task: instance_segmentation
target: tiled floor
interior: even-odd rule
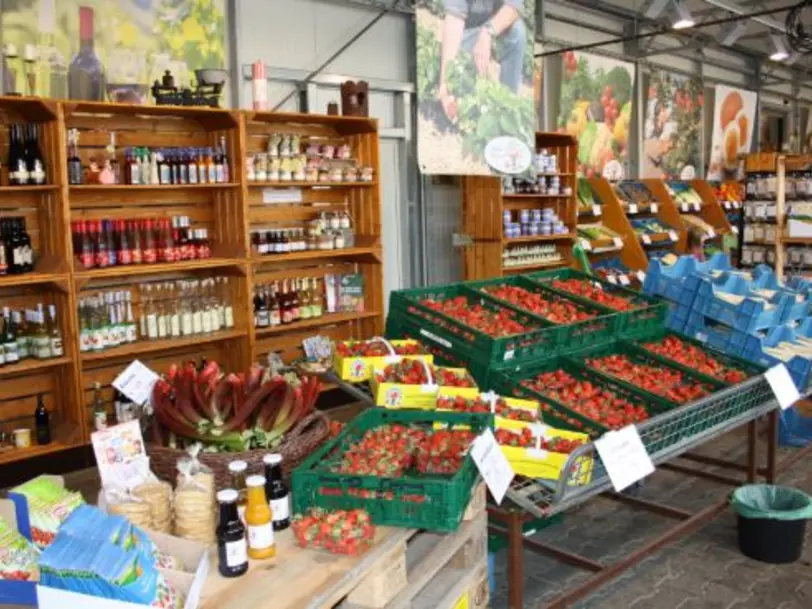
[[[697,533],[659,552],[573,607],[577,609],[812,609],[812,525],[808,526],[804,557],[794,565],[778,566],[761,563],[744,557],[738,550],[735,515],[726,512]],[[603,498],[597,498],[566,516],[562,523],[537,533],[536,538],[597,560],[608,561],[622,557],[666,530],[675,521],[631,508]],[[728,487],[665,471],[659,471],[646,481],[641,496],[689,510],[700,510],[731,491]],[[535,609],[587,577],[587,573],[525,550],[525,607]],[[812,461],[796,463],[794,468],[781,477],[780,482],[812,493]],[[497,590],[492,603],[494,609],[507,608],[506,551],[497,554]],[[742,435],[729,435],[705,452],[728,458],[743,453]]]

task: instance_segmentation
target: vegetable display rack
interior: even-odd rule
[[[20,427],[34,429],[33,418],[39,393],[51,414],[52,443],[0,452],[0,464],[87,444],[93,428],[91,403],[94,384],[101,384],[103,400],[111,404],[111,381],[132,360],[137,358],[160,374],[180,360],[216,360],[229,369],[242,371],[274,350],[287,358],[300,357],[302,339],[316,333],[340,339],[372,337],[383,331],[382,263],[377,122],[373,119],[164,106],[143,106],[0,96],[0,109],[5,125],[37,123],[46,179],[44,185],[11,186],[4,166],[0,191],[0,217],[24,217],[35,255],[33,273],[0,276],[0,305],[20,310],[55,304],[65,355],[49,359],[30,359],[0,367],[1,430],[7,432]],[[135,325],[146,307],[186,305],[180,295],[161,301],[144,297],[139,286],[146,283],[156,290],[181,283],[208,286],[212,293],[198,292],[200,298],[220,297],[231,304],[229,325],[200,333],[165,334],[152,340],[143,338],[99,351],[82,349],[79,342],[88,321],[79,311],[79,304],[100,293],[130,292]],[[228,166],[228,178],[196,184],[131,184],[72,183],[69,173],[68,131],[79,136],[75,153],[86,168],[92,159],[105,158],[114,131],[117,161],[126,176],[127,149],[222,149]],[[248,183],[245,156],[266,147],[270,133],[295,134],[323,144],[344,144],[358,164],[372,170],[373,180],[362,182],[318,183],[306,181]],[[127,232],[131,223],[169,223],[180,216],[191,231],[206,235],[209,251],[203,255],[122,265],[96,264],[82,256],[84,244],[75,226],[122,222]],[[333,313],[261,330],[254,329],[253,299],[254,285],[292,278],[321,278],[330,273],[352,273],[363,277],[364,296],[354,312]],[[305,225],[323,212],[342,209],[353,221],[355,245],[343,249],[309,250],[258,257],[251,249],[251,227],[273,228]],[[1,158],[8,157],[9,128],[0,129]]]
[[[552,179],[557,179],[560,186],[557,194],[527,193],[503,193],[503,181],[497,177],[477,176],[462,177],[463,232],[472,242],[463,248],[464,279],[485,279],[547,268],[566,267],[572,264],[572,246],[575,239],[577,220],[576,187],[577,143],[572,137],[564,134],[537,132],[536,137],[536,152],[546,150],[548,154],[556,156],[558,174],[538,174],[549,184]],[[520,224],[522,211],[528,214],[535,210],[549,214],[542,210],[550,210],[566,228],[566,232],[551,234],[508,235],[505,230],[505,222],[509,214],[513,222]],[[528,264],[513,264],[516,260],[521,261],[522,257],[516,255],[523,250],[528,252]]]

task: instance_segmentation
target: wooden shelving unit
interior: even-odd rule
[[[538,132],[536,136],[536,151],[544,149],[556,156],[560,173],[554,174],[560,178],[561,190],[571,188],[570,195],[503,193],[502,181],[499,177],[479,176],[463,176],[462,181],[462,232],[471,238],[472,243],[464,247],[463,255],[464,279],[481,279],[550,268],[572,266],[572,246],[574,242],[577,223],[576,183],[577,143],[570,135]],[[522,210],[538,209],[551,208],[569,230],[566,234],[529,236],[507,238],[504,233],[504,212],[509,211],[515,214]],[[554,246],[561,257],[560,261],[506,267],[503,262],[504,251],[514,246],[526,246],[535,244],[548,244]],[[552,174],[539,174],[551,178]]]
[[[301,356],[301,340],[316,333],[336,338],[358,338],[380,334],[383,329],[383,283],[377,122],[372,119],[194,108],[57,101],[20,97],[0,97],[0,112],[6,125],[34,120],[41,124],[41,143],[49,184],[42,186],[0,186],[0,217],[24,216],[37,258],[35,273],[0,277],[0,304],[23,309],[37,303],[56,304],[65,350],[64,357],[47,360],[28,359],[14,366],[0,367],[0,429],[32,428],[37,395],[42,393],[52,414],[53,444],[0,452],[0,464],[70,449],[88,442],[92,426],[90,407],[94,383],[99,382],[109,404],[112,379],[134,358],[160,373],[182,360],[218,360],[226,369],[242,370],[272,351],[281,351],[286,358]],[[139,315],[138,283],[226,276],[234,314],[234,328],[174,339],[135,342],[100,352],[80,353],[78,302],[83,296],[112,289],[132,289],[136,321]],[[232,181],[218,184],[142,186],[118,185],[68,185],[66,129],[79,129],[80,154],[84,165],[107,146],[110,132],[115,132],[117,151],[132,147],[214,147],[225,141]],[[167,218],[187,215],[192,229],[207,228],[212,251],[210,259],[84,269],[74,257],[71,230],[72,220]],[[364,278],[364,312],[332,314],[258,332],[253,326],[253,290],[256,283],[294,277],[322,277],[330,273],[361,273]],[[346,142],[360,165],[373,168],[373,182],[301,182],[247,183],[245,155],[265,149],[269,133],[294,133],[317,142]],[[250,233],[252,226],[298,226],[325,211],[346,209],[352,218],[356,237],[355,247],[325,251],[304,251],[282,255],[258,256],[251,250]],[[301,192],[300,203],[262,203],[265,189],[295,189]],[[0,129],[0,159],[7,157],[8,129]],[[3,166],[2,184],[8,184]]]

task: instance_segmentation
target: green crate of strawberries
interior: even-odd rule
[[[628,338],[640,336],[663,328],[668,306],[663,302],[655,298],[572,269],[557,269],[527,274],[527,278],[548,288],[583,303],[598,307],[608,313],[614,313],[619,316],[618,329],[618,336]]]
[[[723,353],[696,340],[675,332],[663,330],[654,335],[635,341],[635,345],[643,349],[653,357],[683,371],[689,372],[708,382],[721,382],[727,385],[737,384],[749,378],[763,373],[765,368],[743,359]]]
[[[718,379],[704,378],[692,372],[677,367],[630,343],[617,342],[582,351],[577,354],[577,360],[593,372],[625,386],[663,408],[668,409],[678,405],[683,405],[705,397],[727,385]]]
[[[493,415],[411,410],[376,409],[367,409],[345,426],[339,435],[326,443],[294,471],[292,478],[294,511],[303,512],[314,506],[330,510],[366,509],[375,524],[450,532],[458,529],[479,474],[469,453],[471,444],[480,433],[493,424]],[[442,429],[434,429],[435,422],[447,425]]]
[[[495,376],[491,388],[501,394],[535,399],[540,402],[543,422],[554,427],[586,433],[593,437],[598,437],[607,431],[642,422],[661,411],[624,385],[611,381],[591,372],[564,356],[554,356]]]
[[[583,302],[566,294],[562,294],[544,285],[522,276],[514,276],[465,284],[499,301],[522,310],[538,318],[542,326],[553,326],[562,328],[561,339],[561,351],[576,350],[616,338],[620,328],[620,315],[590,303]]]
[[[410,323],[421,328],[421,333],[437,342],[444,343],[466,357],[471,357],[483,362],[494,364],[538,358],[551,353],[557,353],[564,343],[564,326],[541,322],[539,318],[506,302],[502,302],[463,284],[400,291],[391,295],[389,317],[400,325]]]

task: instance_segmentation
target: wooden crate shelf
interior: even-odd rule
[[[375,119],[163,106],[143,106],[0,96],[0,117],[5,125],[33,121],[40,124],[40,140],[48,183],[41,186],[9,186],[5,166],[0,173],[0,217],[23,216],[37,256],[35,273],[0,276],[0,306],[31,307],[32,303],[55,304],[64,345],[64,356],[46,360],[27,359],[13,366],[0,367],[0,429],[32,428],[37,396],[41,393],[52,416],[52,444],[21,450],[0,450],[0,464],[51,454],[87,443],[92,429],[93,385],[98,382],[108,406],[112,395],[111,382],[131,359],[137,358],[160,374],[179,361],[217,360],[225,369],[241,371],[271,351],[280,351],[287,357],[301,357],[301,340],[316,333],[337,339],[369,337],[383,332],[383,291],[378,127]],[[138,283],[227,276],[235,326],[215,333],[162,340],[143,340],[96,353],[79,351],[79,299],[108,289],[132,289],[134,314],[138,319]],[[77,220],[169,218],[175,216],[189,216],[191,228],[207,228],[213,256],[209,259],[100,268],[83,268],[74,257],[70,222]],[[68,185],[67,164],[67,129],[79,129],[79,154],[85,167],[91,157],[103,154],[113,131],[121,165],[123,149],[133,147],[165,148],[214,147],[224,141],[230,174],[227,183],[176,185]],[[329,314],[268,330],[254,329],[252,296],[255,284],[297,277],[322,277],[327,273],[362,273],[365,283],[364,312]],[[263,150],[269,133],[294,133],[321,141],[347,142],[358,165],[374,169],[372,182],[247,182],[245,156]],[[251,252],[251,227],[303,223],[325,211],[347,210],[352,219],[357,241],[351,249],[307,251],[261,257]],[[263,203],[263,189],[298,189],[302,194],[300,200],[283,204]],[[0,127],[0,158],[7,157],[8,129]]]
[[[463,176],[462,181],[462,232],[470,237],[473,243],[464,247],[462,251],[464,275],[465,280],[498,277],[512,273],[572,265],[572,251],[577,223],[576,179],[577,143],[572,137],[564,134],[537,132],[535,146],[537,150],[546,149],[549,153],[556,155],[560,172],[553,174],[537,174],[544,177],[559,176],[562,190],[569,186],[572,194],[503,193],[502,181],[499,177],[479,176]],[[536,209],[549,208],[555,210],[556,214],[568,229],[567,234],[522,236],[508,239],[504,234],[504,212],[509,211],[516,215],[521,209]],[[503,254],[506,248],[528,246],[535,244],[550,244],[561,257],[559,261],[526,265],[519,267],[503,266]]]

